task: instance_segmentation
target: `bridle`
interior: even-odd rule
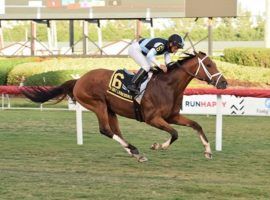
[[[197,69],[194,75],[193,73],[192,73],[188,71],[188,70],[181,66],[180,68],[184,70],[187,73],[194,78],[204,81],[208,82],[209,84],[212,83],[212,79],[217,76],[218,76],[217,81],[216,79],[215,87],[216,87],[219,81],[222,76],[222,74],[220,72],[213,74],[210,73],[207,69],[204,63],[202,62],[208,57],[207,55],[202,59],[198,57],[197,56],[198,62],[199,64]],[[205,73],[208,78],[208,80],[205,79],[198,76],[198,74],[201,68],[203,69]],[[178,65],[181,65],[178,63],[177,61]]]

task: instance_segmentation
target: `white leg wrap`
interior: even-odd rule
[[[206,141],[205,140],[201,134],[199,136],[204,146],[206,146],[210,144]]]
[[[126,148],[128,145],[123,139],[118,136],[119,135],[114,134],[113,137],[113,139],[120,143],[122,146]]]
[[[162,149],[167,149],[170,145],[171,141],[171,137],[170,139],[166,141],[166,142],[162,144]]]
[[[207,143],[206,147],[205,145],[205,151],[211,153],[211,150],[210,143]]]
[[[200,134],[199,136],[205,148],[205,151],[211,153],[211,150],[210,143],[209,143],[206,141],[205,140]]]
[[[131,151],[128,147],[127,149],[128,145],[122,138],[121,138],[117,135],[114,134],[113,137],[113,139],[121,144],[121,146],[123,146],[125,150],[126,150],[128,154],[133,155],[131,152]]]

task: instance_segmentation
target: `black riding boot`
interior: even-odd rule
[[[139,92],[139,86],[144,77],[147,73],[143,68],[139,68],[141,69],[136,73],[138,74],[135,74],[131,81],[131,84],[127,86],[128,90],[131,90],[129,91],[136,93],[134,94],[139,94],[140,90]]]

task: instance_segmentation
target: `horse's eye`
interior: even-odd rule
[[[209,64],[205,65],[209,68],[211,67],[211,64]]]

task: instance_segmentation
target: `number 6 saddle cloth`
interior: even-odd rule
[[[153,74],[152,72],[149,72],[148,75],[147,77],[146,75],[140,86],[140,94],[136,95],[135,95],[132,93],[127,89],[127,85],[131,84],[131,81],[134,75],[134,74],[129,72],[125,69],[119,69],[115,71],[112,76],[109,84],[109,88],[107,92],[122,99],[127,101],[132,102],[135,100],[140,104],[142,98],[147,85]]]

